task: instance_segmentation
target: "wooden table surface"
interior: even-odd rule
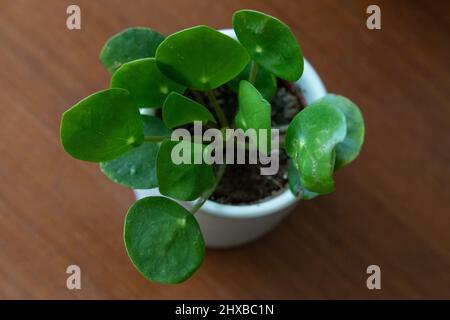
[[[332,0],[310,1],[229,1],[47,0],[1,0],[0,5],[0,283],[0,298],[127,299],[158,298],[217,298],[222,299],[261,298],[450,298],[450,40],[450,6],[448,1],[336,1]],[[63,152],[59,140],[60,114],[83,97],[108,86],[109,77],[98,61],[98,54],[107,37],[129,26],[148,26],[167,34],[199,23],[218,28],[231,26],[231,13],[240,8],[253,8],[279,17],[292,27],[302,46],[305,55],[318,71],[329,90],[351,97],[363,110],[367,131],[364,149],[357,161],[337,174],[337,192],[310,202],[302,202],[278,228],[257,242],[232,250],[207,250],[205,261],[200,270],[187,282],[176,286],[162,286],[149,283],[136,272],[125,253],[122,236],[124,214],[133,201],[132,192],[107,180],[96,165],[73,160]],[[82,14],[82,31],[66,30],[66,7],[73,3],[79,4]],[[366,7],[376,2],[382,10],[382,30],[372,31],[366,28]],[[66,266],[78,264],[82,271],[82,289],[70,291],[66,288]],[[372,264],[381,266],[382,289],[370,291],[366,286],[366,267]]]

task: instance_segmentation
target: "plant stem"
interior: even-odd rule
[[[257,72],[258,70],[258,66],[254,60],[252,60],[251,65],[249,77],[249,82],[253,85],[255,84]]]
[[[203,105],[206,106],[205,100],[204,99],[202,95],[197,91],[193,89],[189,88],[190,93],[191,93],[198,102]]]
[[[222,178],[226,168],[226,164],[221,164],[223,165],[220,165],[218,170],[217,173],[217,177],[213,187],[202,194],[195,204],[191,209],[190,212],[194,215],[208,199],[214,192],[220,182]]]
[[[144,139],[145,142],[160,142],[171,137],[167,136],[145,136]]]
[[[229,127],[228,122],[222,109],[219,104],[213,91],[211,90],[207,90],[209,91],[206,91],[208,98],[209,99],[212,106],[213,107],[221,127]]]

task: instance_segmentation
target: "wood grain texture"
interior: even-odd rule
[[[376,1],[382,8],[382,31],[369,31],[365,26],[367,1],[293,1],[262,0],[258,1],[185,1],[53,0],[43,1],[21,0],[1,0],[0,5],[0,180],[0,298],[78,299],[209,298],[231,299],[250,298],[450,298],[450,94],[449,61],[450,6],[448,1]],[[85,96],[108,86],[109,77],[98,61],[98,54],[107,37],[129,26],[149,26],[167,34],[197,24],[207,24],[213,27],[230,27],[232,12],[242,8],[252,8],[275,15],[291,26],[302,45],[305,55],[321,75],[329,90],[351,97],[361,107],[366,120],[367,134],[363,152],[357,161],[337,174],[337,192],[300,205],[278,228],[257,242],[232,250],[208,250],[204,264],[191,280],[177,286],[162,286],[148,283],[136,272],[126,255],[122,240],[123,218],[133,199],[131,191],[111,183],[101,174],[96,165],[73,160],[63,152],[59,142],[60,113]],[[75,1],[82,8],[82,31],[70,31],[65,28],[66,7]],[[366,266],[377,263],[382,268],[382,291],[369,291],[366,287]],[[66,266],[77,263],[82,269],[82,291],[66,290]]]

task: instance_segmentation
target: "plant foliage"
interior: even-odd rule
[[[295,36],[287,25],[272,16],[252,10],[240,10],[234,14],[232,21],[238,41],[206,26],[200,25],[174,33],[166,37],[149,28],[129,28],[115,35],[106,42],[100,54],[100,61],[112,75],[109,89],[95,93],[75,104],[62,115],[60,133],[63,149],[76,159],[100,163],[101,171],[112,181],[134,189],[157,188],[166,197],[149,197],[141,199],[131,206],[125,220],[124,237],[126,249],[133,264],[146,279],[163,284],[178,283],[187,280],[203,262],[205,248],[202,234],[194,214],[211,195],[219,183],[225,169],[224,165],[210,165],[201,160],[206,151],[212,150],[213,143],[208,144],[172,139],[170,129],[181,128],[188,131],[193,122],[200,121],[206,126],[221,129],[219,138],[222,142],[228,138],[222,134],[229,128],[267,130],[267,148],[261,151],[260,138],[255,142],[260,151],[271,153],[272,110],[270,102],[277,90],[277,83],[298,81],[303,71],[303,54]],[[364,121],[358,107],[347,98],[330,94],[314,102],[296,114],[288,127],[282,144],[289,158],[288,177],[289,187],[294,195],[306,200],[335,190],[334,171],[352,162],[360,152],[364,137]],[[218,91],[227,87],[232,88],[238,99],[237,111],[230,116],[224,99],[217,99]],[[189,210],[181,206],[178,201],[194,201]]]

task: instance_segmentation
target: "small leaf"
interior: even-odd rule
[[[163,120],[165,124],[168,128],[172,128],[192,123],[195,121],[211,122],[216,123],[215,119],[208,109],[199,103],[181,95],[177,93],[173,92],[167,98],[164,103],[162,114]]]
[[[143,58],[154,57],[156,50],[160,43],[164,40],[164,36],[149,28],[135,27],[126,29],[110,38],[105,44],[100,54],[100,59],[105,68],[111,73],[115,72],[123,64],[134,60]]]
[[[216,178],[215,177],[213,167],[203,162],[202,160],[200,164],[195,164],[195,158],[201,159],[203,152],[204,146],[186,141],[177,142],[168,140],[161,143],[157,159],[157,175],[159,183],[159,189],[162,194],[179,200],[188,201],[194,200],[201,196],[204,192],[214,187]],[[172,150],[175,156],[185,157],[186,163],[174,164],[172,156]]]
[[[295,37],[287,25],[273,17],[263,13],[251,10],[239,10],[233,16],[233,27],[240,42],[247,50],[253,60],[278,77],[290,81],[297,81],[303,73],[303,57],[301,49]]]
[[[228,82],[240,73],[249,61],[248,55],[245,49],[235,40],[217,31],[206,26],[198,26],[180,31],[169,36],[161,43],[156,52],[156,60],[160,69],[165,75],[178,82],[188,87],[203,91],[216,88]]]
[[[138,147],[129,151],[124,155],[118,158],[108,162],[101,162],[100,167],[101,171],[111,180],[119,184],[136,189],[148,189],[158,187],[158,182],[156,174],[156,161],[159,148],[159,144],[155,142],[145,142]],[[142,119],[144,124],[144,134],[147,136],[166,136],[170,137],[170,130],[166,128],[161,120],[153,116],[142,115]]]
[[[300,195],[302,200],[310,200],[318,196],[319,194],[308,190],[301,185],[300,176],[300,175],[293,162],[291,158],[288,161],[288,184],[290,189],[292,193],[296,196]]]
[[[271,106],[262,96],[256,88],[249,82],[245,80],[241,80],[239,88],[239,109],[235,119],[236,127],[244,130],[251,129],[255,129],[258,133],[256,144],[258,148],[260,147],[259,134],[259,130],[263,129],[267,130],[267,135],[266,137],[268,145],[267,151],[270,151],[271,133]]]
[[[262,95],[266,100],[270,101],[276,93],[277,85],[276,77],[272,74],[263,68],[259,66],[257,71],[255,83],[255,87]],[[248,80],[249,78],[250,68],[251,64],[248,64],[246,68],[235,78],[228,83],[229,86],[233,91],[238,92],[239,90],[239,84],[241,80]]]
[[[148,197],[135,202],[128,211],[125,222],[124,231],[124,239],[127,252],[134,265],[143,276],[151,281],[163,284],[173,284],[182,282],[189,278],[199,267],[203,261],[205,248],[203,238],[198,224],[192,214],[174,201],[163,197]]]
[[[334,183],[332,175],[334,170],[335,158],[335,149],[336,145],[344,140],[346,135],[346,123],[344,114],[336,107],[320,99],[310,105],[295,116],[288,128],[285,141],[286,151],[291,158],[300,174],[301,185],[310,191],[322,194],[328,193],[334,191]]]
[[[345,97],[332,94],[329,94],[322,98],[324,102],[326,102],[340,109],[345,115],[347,126],[347,133],[343,142],[339,143],[336,147],[336,157],[335,170],[339,169],[353,161],[358,155],[364,140],[364,120],[358,107],[351,101]]]
[[[145,58],[126,63],[113,74],[111,81],[111,87],[116,88],[122,88],[128,90],[136,101],[140,108],[144,108],[161,107],[169,93],[174,92],[178,92],[183,93],[186,88],[174,82],[162,74],[157,67],[156,64],[155,58]]]
[[[60,132],[62,144],[66,152],[77,159],[94,162],[108,161],[118,157],[142,143],[144,139],[143,126],[139,110],[128,92],[122,89],[108,89],[96,93],[82,100],[65,112],[63,113]]]

